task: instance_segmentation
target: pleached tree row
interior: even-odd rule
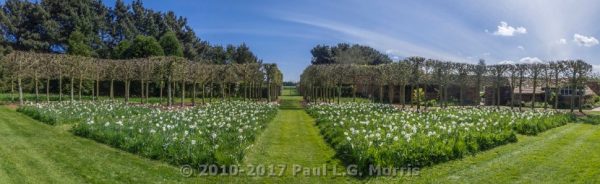
[[[312,102],[319,101],[332,102],[337,100],[339,102],[342,97],[359,97],[368,98],[375,102],[399,103],[403,107],[407,104],[414,105],[418,109],[435,105],[442,107],[448,106],[450,100],[454,100],[454,105],[481,105],[481,99],[480,95],[483,89],[488,89],[485,98],[491,100],[493,106],[507,105],[521,109],[523,105],[520,101],[522,92],[514,93],[526,87],[533,89],[533,101],[530,108],[534,108],[536,88],[552,90],[548,92],[556,97],[560,89],[582,90],[591,76],[592,66],[581,60],[567,60],[531,63],[511,63],[488,65],[482,60],[477,64],[460,63],[415,57],[410,57],[397,62],[373,65],[355,64],[313,64],[306,68],[301,76],[300,84],[300,90],[306,100]],[[570,109],[574,110],[575,104],[583,103],[583,92],[576,92],[570,99]],[[548,108],[548,103],[553,102],[549,107],[558,108],[558,99],[551,100],[551,95],[545,95],[545,102],[544,108]],[[508,92],[510,97],[505,101],[500,95],[504,92]],[[582,105],[578,105],[580,109]]]
[[[51,54],[15,51],[3,58],[0,68],[4,84],[10,85],[11,93],[16,90],[19,94],[19,102],[23,104],[24,87],[28,86],[31,92],[35,93],[36,101],[49,101],[52,93],[58,92],[60,99],[81,100],[85,89],[84,84],[92,86],[88,93],[94,101],[102,94],[108,94],[112,100],[116,97],[116,83],[122,84],[122,94],[127,103],[133,95],[141,98],[141,103],[148,102],[148,98],[154,94],[163,103],[163,97],[168,105],[173,105],[174,98],[181,98],[181,106],[186,97],[191,98],[194,105],[199,102],[197,98],[201,98],[202,102],[216,98],[232,98],[276,100],[282,84],[282,74],[276,64],[253,63],[243,64],[207,64],[208,62],[193,62],[181,57],[165,56],[123,60],[114,60],[59,54]],[[102,91],[100,83],[109,84],[108,91]],[[55,85],[58,89],[51,93],[51,85]],[[139,94],[131,94],[131,89],[135,89]],[[65,93],[69,95],[63,97]]]

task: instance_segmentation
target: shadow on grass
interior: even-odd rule
[[[577,117],[577,122],[580,123],[595,125],[600,125],[600,115],[596,114],[588,114],[584,116]]]

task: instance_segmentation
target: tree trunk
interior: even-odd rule
[[[353,102],[356,102],[356,87],[354,83],[352,86],[352,92]]]
[[[500,107],[500,100],[501,102],[500,93],[500,87],[499,80],[501,79],[498,79],[496,86],[496,97],[497,97],[496,101],[496,105],[499,110]]]
[[[578,93],[579,104],[578,105],[578,109],[580,113],[583,113],[582,109],[584,101],[583,97],[583,93],[585,92],[585,87],[583,87],[584,89],[582,89],[582,93]]]
[[[460,86],[459,93],[459,100],[460,98],[459,103],[460,106],[464,106],[464,85],[461,84]]]
[[[342,86],[340,85],[338,85],[337,92],[337,97],[338,95],[337,102],[340,103],[341,99],[341,93],[342,91],[341,90]]]
[[[389,102],[390,104],[394,104],[394,86],[392,85],[388,85],[388,94]]]
[[[272,96],[271,91],[271,83],[269,78],[267,81],[267,95],[268,93],[267,97],[267,101],[270,102],[271,102],[272,98],[271,100],[271,94]]]
[[[162,104],[163,102],[163,94],[164,82],[161,80],[159,83],[159,103]]]
[[[383,96],[384,93],[383,92],[383,85],[379,85],[379,99],[380,103],[383,103],[384,94]]]
[[[167,97],[168,95],[167,100],[168,102],[167,103],[170,108],[172,105],[172,94],[171,96],[172,92],[171,82],[169,79],[167,82]]]
[[[21,79],[20,74],[16,75],[18,76],[17,79],[18,87],[19,95],[19,99],[20,105],[24,105],[24,101],[23,97],[24,99],[23,94],[22,83]]]
[[[94,100],[101,100],[99,99],[100,95],[100,82],[99,78],[97,78],[95,83],[96,91],[96,96]]]
[[[186,82],[182,81],[181,86],[182,86],[181,95],[181,107],[184,107],[185,99],[185,83]]]
[[[221,93],[221,97],[223,101],[225,98],[225,86],[222,81],[219,85],[220,87]]]
[[[574,70],[573,73],[572,78],[572,82],[571,86],[572,86],[571,90],[570,101],[571,102],[570,105],[570,112],[573,113],[574,109],[574,99],[575,95],[574,91],[575,93],[577,89],[576,82],[576,72],[578,71]]]
[[[556,110],[558,109],[559,95],[559,90],[558,79],[559,81],[558,74],[559,76],[558,71],[555,71],[555,90],[554,105],[554,109]]]
[[[36,71],[34,78],[36,98],[36,104],[39,103],[39,84],[38,75]]]
[[[406,89],[404,88],[406,88],[405,84],[403,84],[401,85],[400,94],[400,102],[402,106],[402,110],[403,109],[405,108],[406,98],[405,100],[406,92],[405,93]]]
[[[71,77],[70,80],[70,101],[73,102],[74,100],[74,77]]]
[[[192,105],[195,106],[196,106],[196,95],[197,97],[196,90],[196,86],[197,84],[198,83],[194,82],[192,88],[193,88],[192,91]]]
[[[140,91],[141,89],[140,96],[140,103],[143,104],[144,104],[144,95],[145,97],[144,93],[145,95],[144,88],[145,90],[144,84],[144,80],[140,80]]]
[[[14,102],[15,101],[14,96],[14,90],[15,92],[14,87],[14,81],[12,77],[11,80],[11,92],[10,97],[11,95],[11,101]]]
[[[521,103],[523,99],[522,94],[522,79],[523,81],[522,76],[519,82],[519,103],[518,101],[519,105],[519,111],[522,111],[522,108],[523,104]]]
[[[204,83],[200,83],[201,92],[202,96],[201,99],[203,105],[205,102],[205,88]]]
[[[145,96],[144,94],[145,101],[146,103],[150,103],[149,100],[149,87],[150,81],[148,80],[149,81],[145,81]]]
[[[111,100],[114,100],[114,79],[111,79],[110,84],[110,96]]]
[[[63,94],[62,91],[62,73],[60,73],[59,76],[59,101],[62,101]]]
[[[210,84],[209,99],[209,103],[212,103],[213,94],[214,88],[213,90],[214,84],[211,80]]]
[[[410,95],[410,108],[414,108],[413,107],[415,100],[413,97],[416,96],[412,94],[416,91],[413,90],[415,89],[414,85],[412,85],[411,84],[409,93]]]
[[[533,83],[533,87],[532,102],[531,109],[533,110],[535,107],[536,98],[536,94],[537,80],[535,76],[533,79],[534,80]]]
[[[444,95],[443,93],[444,99],[444,107],[447,108],[448,106],[448,86],[446,85],[444,85]]]
[[[125,103],[128,103],[129,101],[129,79],[126,79],[125,82],[125,91],[124,89],[125,95]]]
[[[79,101],[83,100],[82,99],[82,77],[83,79],[82,75],[80,75],[79,82],[78,97]]]
[[[46,101],[49,102],[50,102],[50,78],[47,78],[46,81]]]

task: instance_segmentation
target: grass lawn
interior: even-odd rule
[[[552,129],[536,136],[519,136],[519,142],[499,147],[462,159],[448,162],[421,169],[418,176],[402,177],[381,177],[359,178],[343,176],[313,176],[293,175],[292,168],[294,164],[310,167],[319,167],[326,163],[329,171],[334,166],[340,168],[344,167],[335,156],[334,151],[326,144],[315,125],[313,120],[300,106],[301,96],[283,96],[278,114],[259,137],[244,159],[244,164],[262,165],[266,166],[283,164],[287,166],[283,176],[265,176],[261,177],[241,176],[195,176],[188,178],[181,175],[177,167],[133,155],[90,140],[75,136],[68,132],[69,126],[50,126],[36,121],[5,107],[0,107],[0,179],[0,183],[492,183],[600,183],[600,125],[575,123]]]

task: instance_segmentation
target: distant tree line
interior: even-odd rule
[[[172,11],[164,12],[155,11],[144,7],[141,0],[135,0],[130,4],[126,4],[121,0],[117,0],[114,7],[108,7],[100,0],[72,1],[42,0],[38,1],[6,0],[0,7],[0,54],[10,50],[31,51],[41,53],[63,53],[107,59],[120,59],[143,58],[151,56],[175,56],[184,57],[192,61],[204,61],[212,64],[251,63],[261,63],[245,44],[237,46],[232,45],[222,46],[217,45],[213,46],[197,37],[194,31],[188,24],[186,18],[177,16]]]
[[[341,43],[335,46],[319,45],[314,47],[311,51],[312,59],[311,63],[316,65],[321,64],[351,64],[374,65],[391,63],[393,61],[387,55],[380,52],[375,49],[368,46],[361,45],[355,44]]]
[[[360,86],[363,96],[369,97],[373,101],[392,103],[415,105],[420,109],[422,104],[426,108],[433,104],[423,103],[425,94],[419,90],[425,89],[429,86],[434,86],[437,95],[435,99],[439,106],[444,107],[448,106],[448,87],[457,85],[459,93],[458,105],[465,105],[464,94],[466,88],[475,88],[477,96],[484,87],[492,88],[494,92],[492,96],[485,96],[492,99],[493,104],[497,106],[501,105],[500,91],[501,87],[510,87],[511,103],[511,108],[516,107],[520,108],[524,105],[514,99],[523,99],[522,97],[516,98],[513,88],[521,91],[524,86],[532,87],[533,91],[533,101],[530,107],[534,109],[536,88],[541,87],[548,88],[553,87],[553,96],[559,95],[559,88],[566,88],[577,91],[585,88],[585,82],[589,80],[592,66],[581,60],[566,60],[537,63],[504,64],[486,65],[483,59],[477,64],[471,64],[437,60],[420,57],[410,57],[398,62],[392,62],[386,59],[382,60],[376,59],[382,57],[371,54],[350,57],[331,54],[339,47],[331,47],[319,45],[312,50],[313,56],[312,65],[306,68],[302,74],[299,84],[301,93],[307,101],[322,101],[331,102],[336,100],[340,101],[344,89],[350,89],[349,97],[356,98]],[[583,94],[576,91],[570,99],[570,110],[574,109],[575,100],[579,101],[579,110],[581,111],[583,100]],[[553,108],[558,108],[558,99],[550,100],[551,95],[545,95],[545,102],[554,101]],[[475,104],[480,104],[480,98],[476,98]],[[404,101],[406,96],[410,97],[408,102]],[[343,60],[339,58],[354,58]],[[546,102],[543,108],[548,108]],[[361,46],[355,48],[367,48]],[[389,99],[383,99],[386,95]]]

